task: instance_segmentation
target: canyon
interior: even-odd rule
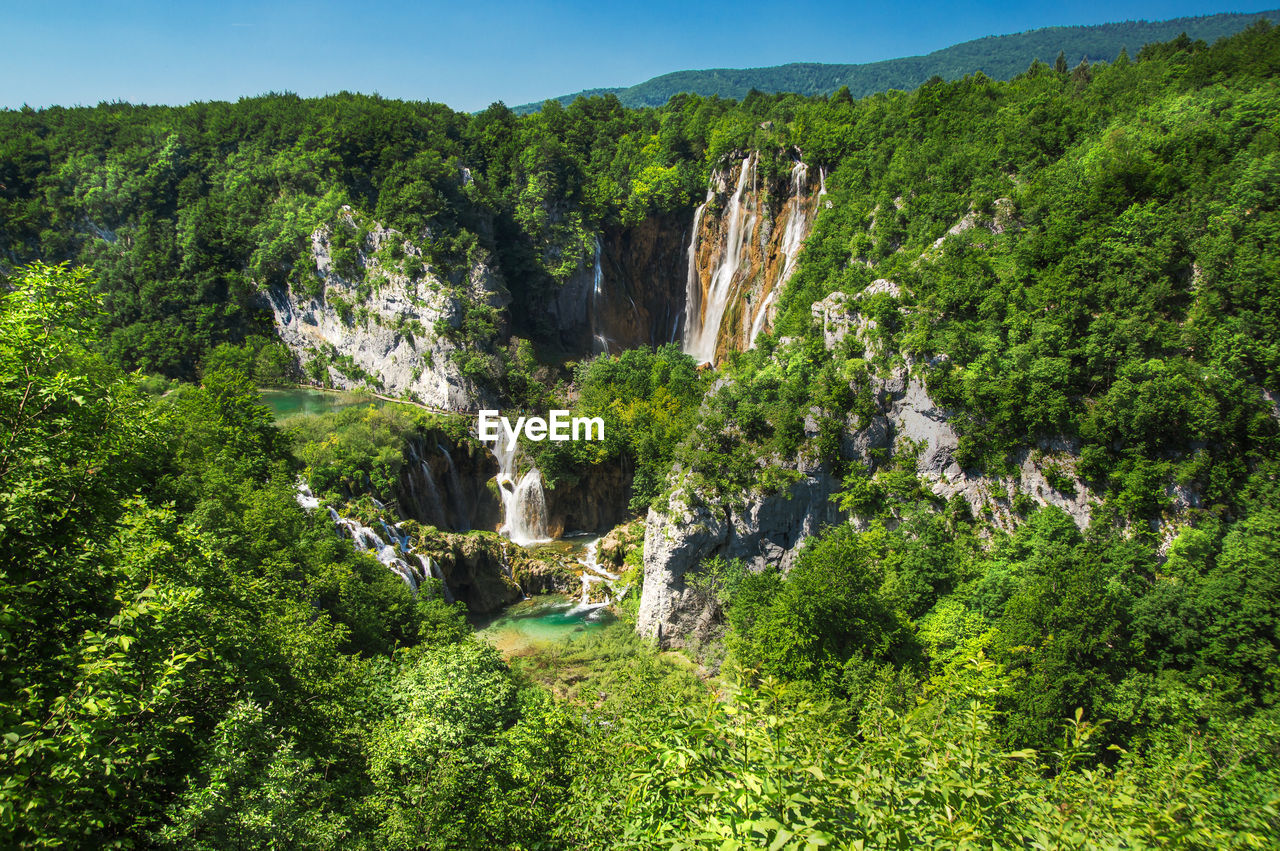
[[[686,216],[649,217],[634,227],[609,229],[594,238],[591,259],[568,278],[544,309],[562,347],[583,357],[675,342],[698,362],[713,365],[752,346],[773,324],[780,294],[796,270],[801,251],[827,194],[825,170],[810,167],[793,151],[788,170],[774,178],[764,173],[759,152],[733,157],[711,176],[704,200]],[[448,329],[457,325],[469,299],[509,311],[510,299],[497,267],[484,255],[459,286],[429,274],[418,280],[383,264],[381,248],[394,239],[409,257],[422,253],[409,240],[374,223],[359,256],[358,279],[378,281],[372,288],[336,272],[325,227],[312,234],[313,257],[324,295],[302,299],[291,289],[273,292],[270,302],[281,337],[303,362],[328,351],[329,377],[341,387],[366,383],[429,407],[464,412],[491,404],[493,396],[458,373]],[[516,438],[535,418],[520,417],[503,431],[496,410],[486,408],[465,442],[440,431],[424,433],[407,443],[396,501],[401,517],[452,534],[495,531],[515,545],[535,547],[573,533],[598,535],[633,517],[626,506],[632,470],[609,466],[550,489]],[[842,517],[833,499],[843,485],[832,465],[801,456],[758,461],[787,470],[794,480],[785,489],[726,503],[680,485],[677,469],[669,498],[645,516],[643,576],[637,631],[665,648],[713,634],[716,612],[689,582],[708,558],[742,559],[750,570],[791,567],[804,540]],[[1012,529],[1018,521],[1011,504],[1018,494],[1065,509],[1083,529],[1095,498],[1077,477],[1067,494],[1049,484],[1043,469],[1074,471],[1073,446],[1059,440],[1022,453],[1015,477],[971,477],[954,461],[958,440],[949,412],[934,403],[920,378],[925,367],[908,359],[874,379],[875,412],[868,423],[847,415],[840,438],[841,463],[860,465],[872,475],[910,453],[916,473],[940,499],[958,498],[1000,528]],[[491,611],[516,599],[543,580],[516,582],[510,558],[490,542],[471,546],[487,558],[437,555],[414,565],[374,532],[335,517],[338,527],[415,585],[429,574],[441,579],[451,598],[464,599],[478,611]],[[865,298],[904,296],[899,285],[881,278],[852,296],[841,291],[813,304],[811,313],[828,352],[850,339],[866,352],[878,352],[874,321],[861,308]],[[1000,201],[991,222],[969,214],[931,246],[980,226],[1000,233],[1010,217]],[[605,580],[585,556],[574,566],[585,585]],[[342,315],[343,297],[357,298],[363,292],[359,322]],[[806,420],[805,439],[816,439],[820,427],[813,415]],[[334,363],[356,365],[354,378]],[[782,339],[775,359],[792,343]]]

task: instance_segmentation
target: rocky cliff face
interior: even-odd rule
[[[374,225],[366,231],[346,207],[336,223],[318,228],[311,236],[311,258],[316,270],[315,286],[308,293],[291,286],[267,294],[279,336],[313,377],[341,389],[367,386],[393,396],[406,396],[431,407],[466,410],[489,402],[484,391],[462,375],[452,356],[460,347],[445,330],[460,328],[467,300],[481,301],[500,308],[511,300],[488,260],[479,261],[460,285],[444,282],[422,266],[422,251],[400,233]],[[336,244],[339,229],[359,234],[354,245]]]
[[[499,469],[495,458],[474,441],[455,442],[451,436],[438,429],[432,429],[411,439],[405,446],[405,461],[401,468],[397,500],[404,514],[417,521],[445,531],[465,532],[473,529],[496,531],[502,522],[502,505],[492,482]]]
[[[677,644],[686,636],[705,633],[713,612],[687,580],[700,571],[703,560],[717,556],[742,559],[755,572],[772,563],[788,570],[797,555],[800,542],[839,518],[830,498],[840,487],[823,465],[808,465],[802,462],[789,466],[803,475],[783,493],[749,499],[745,508],[722,505],[707,505],[687,489],[674,491],[665,511],[649,510],[644,539],[644,582],[636,631],[665,647]]]
[[[627,497],[635,473],[629,463],[593,467],[577,482],[559,482],[555,488],[544,491],[548,518],[548,531],[552,537],[559,537],[568,532],[580,531],[598,533],[604,532],[635,516],[627,508]]]
[[[691,213],[650,218],[633,227],[607,229],[597,241],[592,263],[586,264],[562,286],[547,308],[565,350],[586,354],[676,342],[701,360],[718,361],[729,352],[749,348],[757,335],[771,327],[780,290],[792,274],[825,192],[825,176],[797,159],[780,179],[761,174],[758,154],[751,154],[730,167],[713,172],[706,200]]]
[[[464,603],[469,612],[478,614],[493,612],[523,598],[526,593],[571,592],[579,580],[571,571],[530,557],[520,548],[494,534],[471,533],[427,536],[418,549],[430,552],[438,564],[452,597]]]
[[[646,571],[636,630],[666,647],[709,629],[713,611],[689,583],[707,558],[741,558],[752,571],[772,564],[789,570],[804,539],[818,532],[823,525],[847,521],[830,498],[842,488],[826,464],[810,460],[802,453],[799,458],[783,460],[781,466],[800,475],[787,491],[773,495],[751,494],[739,503],[713,502],[685,487],[676,486],[665,511],[650,510],[646,523],[644,561]],[[898,463],[904,454],[926,486],[941,498],[963,497],[975,515],[1000,528],[1012,529],[1017,520],[1015,503],[1020,493],[1041,505],[1056,505],[1068,513],[1082,529],[1088,524],[1095,498],[1075,474],[1075,447],[1066,441],[1050,441],[1020,454],[1017,475],[997,478],[970,475],[954,460],[959,438],[951,423],[951,413],[931,400],[920,375],[925,364],[906,363],[872,380],[875,413],[866,424],[847,419],[840,452],[844,461],[861,464],[870,472]],[[828,349],[841,345],[847,335],[856,334],[865,349],[874,349],[873,322],[858,311],[860,297],[880,292],[899,297],[902,292],[891,282],[879,280],[856,296],[838,293],[812,306]],[[818,436],[817,410],[805,423],[806,438]],[[777,459],[761,459],[761,464],[779,465]]]
[[[679,323],[685,297],[686,257],[689,223],[687,215],[652,216],[634,227],[609,227],[597,240],[592,262],[570,277],[547,308],[564,350],[586,354],[679,342]]]
[[[477,440],[457,440],[441,429],[429,429],[406,442],[396,495],[397,502],[404,516],[443,531],[464,532],[472,530],[497,531],[503,527],[506,510],[522,512],[518,497],[530,497],[528,490],[536,485],[541,492],[539,512],[543,524],[535,537],[558,538],[573,532],[603,533],[633,516],[627,509],[627,498],[634,472],[629,462],[588,468],[579,479],[559,481],[555,488],[542,488],[539,480],[512,494],[506,507],[500,492],[500,463],[493,453]],[[515,478],[523,479],[528,466],[516,470]]]

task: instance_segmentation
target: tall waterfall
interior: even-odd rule
[[[748,339],[749,346],[753,347],[767,320],[769,311],[782,289],[794,272],[799,254],[803,246],[807,231],[804,191],[808,177],[808,166],[801,161],[797,161],[791,170],[791,197],[788,202],[787,221],[782,238],[780,248],[783,258],[783,268],[768,295],[756,311]]]
[[[733,281],[743,258],[744,242],[749,239],[754,227],[754,213],[745,228],[743,224],[743,194],[749,180],[755,175],[755,155],[754,151],[743,162],[735,189],[726,210],[728,224],[724,250],[712,272],[705,303],[701,303],[700,293],[701,287],[697,269],[697,246],[698,230],[696,222],[690,248],[690,271],[688,317],[685,328],[684,350],[699,361],[714,361],[721,324],[730,297]],[[692,297],[695,290],[700,295],[696,304]]]
[[[697,251],[699,230],[704,212],[714,197],[714,189],[709,188],[705,200],[696,210],[694,215],[687,258],[686,303],[683,314],[684,322],[684,340],[690,339],[690,330],[697,321],[700,328],[702,298],[700,277],[697,266]],[[680,325],[680,316],[678,316],[673,328],[672,343]]]
[[[593,341],[593,350],[599,353],[609,354],[610,339],[599,330],[601,326],[600,302],[604,296],[603,283],[603,274],[601,262],[602,247],[598,237],[594,241],[593,276],[593,284],[590,296],[590,304],[588,314],[589,325],[592,331]]]
[[[517,483],[515,479],[518,445],[509,449],[506,441],[500,439],[491,449],[499,465],[497,480],[504,511],[504,522],[499,531],[517,544],[524,545],[551,540],[548,530],[547,510],[541,475],[537,468],[531,468]]]

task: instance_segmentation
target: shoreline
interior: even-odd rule
[[[307,390],[335,394],[344,394],[354,396],[366,396],[386,402],[414,407],[427,412],[444,416],[459,416],[474,419],[478,417],[478,412],[472,412],[429,406],[419,402],[391,396],[367,389],[355,389],[351,390],[303,384],[264,386],[256,388],[259,392],[268,391],[286,392],[293,390]]]

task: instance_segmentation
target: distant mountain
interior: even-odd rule
[[[630,87],[592,89],[553,98],[566,105],[577,98],[615,94],[626,107],[661,106],[674,95],[685,92],[741,99],[753,88],[768,93],[829,94],[846,85],[855,98],[890,89],[912,90],[935,75],[951,81],[979,70],[991,78],[1007,80],[1026,69],[1036,59],[1052,64],[1061,50],[1072,68],[1083,59],[1090,61],[1112,61],[1124,48],[1135,54],[1144,44],[1169,40],[1184,32],[1190,37],[1208,42],[1239,32],[1263,17],[1280,24],[1280,9],[1251,13],[1230,13],[1156,21],[1129,21],[1088,26],[1050,27],[1010,35],[990,36],[948,47],[929,54],[862,64],[794,63],[772,67],[671,72]],[[514,111],[523,114],[540,110],[541,102],[515,106]]]

